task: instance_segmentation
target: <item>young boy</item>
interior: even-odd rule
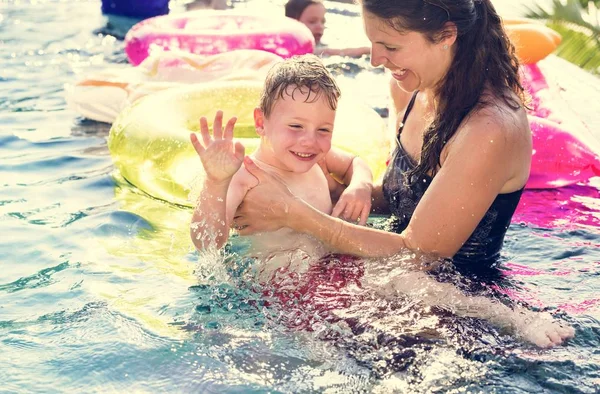
[[[372,174],[367,164],[360,158],[331,147],[337,103],[341,93],[333,77],[316,56],[304,54],[274,65],[267,75],[259,107],[254,110],[256,132],[260,137],[260,145],[252,157],[263,169],[280,177],[293,193],[323,212],[365,224],[371,204]],[[191,236],[194,244],[199,251],[214,246],[221,248],[227,241],[234,214],[248,190],[259,183],[242,165],[245,149],[241,143],[232,141],[236,118],[230,119],[222,130],[222,112],[218,111],[215,118],[212,138],[209,134],[206,118],[200,120],[201,142],[194,133],[190,138],[202,162],[206,176],[192,219]],[[290,229],[281,229],[271,233],[252,235],[250,255],[271,261],[275,267],[301,260],[319,258],[326,252],[318,241],[306,235],[295,233]],[[331,196],[339,192],[340,184],[335,179],[341,180],[346,185],[334,209]],[[278,261],[272,260],[279,254]]]

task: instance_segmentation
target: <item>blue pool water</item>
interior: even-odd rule
[[[427,342],[411,341],[417,335],[436,330],[435,317],[405,300],[401,303],[366,297],[347,308],[347,314],[365,318],[369,326],[403,340],[387,346],[377,346],[364,335],[357,335],[341,322],[318,321],[315,331],[290,328],[290,324],[313,318],[314,310],[301,310],[299,302],[266,302],[271,290],[260,288],[241,259],[223,261],[218,256],[198,258],[188,238],[189,210],[150,198],[121,179],[112,164],[106,145],[109,125],[83,119],[66,107],[62,85],[73,82],[78,75],[126,63],[122,41],[104,33],[116,29],[100,12],[100,2],[83,0],[8,0],[0,5],[0,126],[0,372],[0,392],[197,392],[250,393],[284,392],[537,393],[600,393],[600,226],[600,212],[599,185],[574,187],[576,198],[567,200],[559,191],[543,192],[548,204],[571,210],[573,220],[557,221],[549,228],[522,222],[517,216],[507,235],[504,253],[517,296],[552,312],[576,328],[576,336],[564,346],[544,351],[522,343],[481,322],[455,321]],[[353,88],[368,90],[367,102],[385,112],[385,90],[371,90],[385,84],[382,74],[370,71],[365,59],[351,62],[329,59],[328,64]],[[331,15],[331,43],[343,38],[334,29],[359,21],[352,6],[342,6],[343,10]],[[173,13],[185,9],[186,1],[172,2]],[[471,341],[465,341],[453,332],[462,330]],[[396,367],[406,359],[414,361],[404,369]]]

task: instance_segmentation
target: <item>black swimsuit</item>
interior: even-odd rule
[[[498,195],[474,231],[458,252],[453,256],[452,260],[458,268],[467,266],[474,269],[474,263],[481,268],[491,266],[499,257],[504,237],[521,196],[523,188],[514,192]],[[400,136],[407,118],[413,107],[418,91],[413,94],[407,108],[397,134],[397,144],[387,168],[383,182],[383,192],[393,217],[392,226],[394,231],[401,232],[407,227],[417,205],[432,181],[432,177],[426,175],[409,184],[405,183],[405,173],[415,167],[417,163],[410,157],[403,147],[400,141]]]

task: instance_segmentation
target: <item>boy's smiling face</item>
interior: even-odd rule
[[[260,108],[255,110],[255,124],[257,132],[261,137],[261,144],[256,157],[265,163],[285,171],[300,173],[306,172],[323,159],[330,149],[335,118],[335,111],[330,106],[325,96],[321,94],[315,99],[316,92],[309,92],[307,88],[299,89],[291,85],[283,95],[275,101],[269,118],[265,118]]]

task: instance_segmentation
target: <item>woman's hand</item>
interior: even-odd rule
[[[205,117],[200,118],[200,132],[202,139],[201,143],[195,133],[190,134],[190,139],[201,160],[208,179],[214,182],[222,182],[231,178],[240,169],[245,153],[245,147],[239,142],[233,143],[233,131],[237,118],[233,117],[227,122],[224,132],[222,128],[223,112],[217,110],[213,125],[213,138],[209,133],[207,121]]]
[[[258,185],[249,190],[234,216],[233,227],[238,230],[240,235],[247,235],[259,232],[274,231],[282,227],[287,227],[289,216],[290,207],[296,200],[289,189],[279,178],[264,171],[257,166],[249,157],[244,158],[244,166],[259,181]]]
[[[369,216],[371,205],[372,184],[363,184],[355,185],[351,184],[343,191],[332,211],[332,216],[340,218],[350,222],[357,223],[357,222],[361,225],[365,225]]]

